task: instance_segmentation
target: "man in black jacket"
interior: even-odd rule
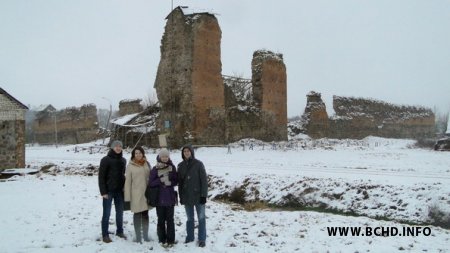
[[[113,199],[114,201],[116,216],[116,224],[117,228],[116,235],[126,240],[126,237],[123,232],[123,220],[124,198],[123,193],[125,178],[126,159],[122,157],[122,143],[116,140],[112,142],[111,149],[106,156],[101,159],[98,178],[100,193],[103,200],[103,213],[101,225],[103,242],[108,243],[112,242],[109,236],[108,227],[109,229],[109,220]]]
[[[198,247],[205,247],[206,237],[206,225],[205,206],[208,188],[206,171],[203,163],[195,158],[194,151],[191,146],[184,146],[182,150],[182,155],[183,161],[178,164],[178,174],[180,199],[180,203],[184,205],[187,217],[186,227],[187,235],[185,243],[188,243],[194,241],[194,206],[196,211],[199,225],[198,228]]]

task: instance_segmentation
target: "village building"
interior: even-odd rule
[[[116,118],[111,121],[112,127],[112,135],[110,140],[121,140],[127,147],[144,146],[148,146],[155,147],[159,146],[159,131],[156,127],[156,122],[159,116],[160,109],[158,105],[152,105],[141,111],[136,113],[127,114],[120,117]]]
[[[18,100],[1,88],[0,89],[0,139],[3,145],[0,145],[0,169],[21,168],[25,167],[25,115],[28,108]]]

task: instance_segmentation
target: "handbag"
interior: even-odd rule
[[[126,211],[130,211],[131,209],[130,202],[129,201],[125,201],[124,203],[124,207],[123,210]]]
[[[159,194],[160,190],[159,186],[153,187],[149,187],[149,185],[146,189],[145,194],[145,196],[147,200],[147,204],[151,206],[156,207],[159,201]]]

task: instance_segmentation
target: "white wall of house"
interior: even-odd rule
[[[25,120],[25,116],[26,110],[22,109],[18,104],[10,100],[6,95],[2,94],[0,94],[0,121],[21,120]]]

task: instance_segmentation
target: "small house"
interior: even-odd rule
[[[1,88],[0,89],[0,141],[3,143],[0,146],[0,169],[19,168],[25,167],[25,117],[28,107],[23,104],[18,100]]]

